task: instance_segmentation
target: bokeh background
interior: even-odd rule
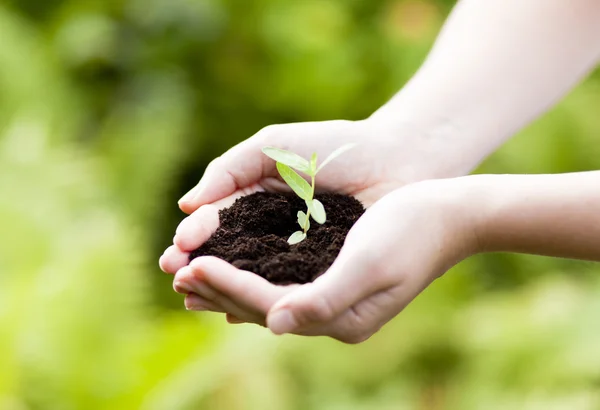
[[[347,346],[331,340],[273,336],[259,327],[227,325],[220,315],[185,312],[181,297],[171,291],[171,278],[158,270],[157,261],[182,217],[175,201],[198,180],[210,159],[270,123],[366,117],[398,90],[419,67],[453,2],[437,0],[255,0],[6,0],[0,4],[0,410],[53,409],[238,410],[363,409],[600,409],[600,266],[589,263],[519,255],[484,255],[465,261],[433,285],[385,329],[363,345]],[[478,172],[520,173],[561,172],[600,168],[600,77],[596,72],[548,114],[520,134],[482,165]]]

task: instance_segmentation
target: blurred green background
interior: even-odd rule
[[[272,336],[259,327],[226,325],[222,316],[184,311],[181,297],[171,291],[171,278],[158,270],[157,261],[182,216],[175,201],[197,181],[210,159],[270,123],[344,118],[361,120],[382,104],[417,70],[450,8],[452,1],[286,0],[5,0],[0,7],[0,410],[53,409],[188,409],[231,410],[262,409],[600,409],[600,267],[595,264],[530,256],[484,255],[464,262],[436,282],[401,315],[365,344],[350,347],[330,340]],[[550,112],[491,157],[477,172],[559,172],[600,168],[600,77],[597,72]]]

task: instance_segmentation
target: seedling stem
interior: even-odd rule
[[[307,208],[306,214],[302,211],[298,211],[298,223],[302,230],[294,232],[287,241],[291,245],[296,244],[302,241],[307,237],[307,233],[310,228],[310,217],[316,222],[322,224],[326,222],[326,213],[322,203],[318,200],[314,198],[315,192],[315,179],[318,172],[328,163],[346,151],[356,146],[354,143],[344,145],[333,152],[317,167],[317,154],[313,152],[310,161],[292,152],[273,147],[266,147],[262,149],[263,153],[276,161],[276,166],[279,173],[283,179],[298,196],[305,201]],[[310,186],[307,181],[298,174],[295,170],[303,173],[309,176],[311,180]]]

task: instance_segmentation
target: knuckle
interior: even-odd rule
[[[284,126],[281,124],[272,124],[267,126],[266,126],[259,131],[255,136],[256,139],[263,142],[268,142],[274,140],[277,136],[281,134],[281,130]]]
[[[331,321],[335,316],[334,310],[328,299],[322,296],[315,297],[308,300],[296,308],[296,313],[297,319],[300,325],[304,325],[310,323],[321,323]]]
[[[343,338],[342,342],[349,344],[356,344],[364,342],[372,336],[375,332],[375,331],[370,321],[365,320],[363,316],[358,314],[354,309],[352,313],[347,321],[341,325],[340,330]]]
[[[180,235],[185,231],[187,230],[187,227],[190,222],[189,223],[189,218],[191,217],[187,216],[189,217],[184,218],[178,225],[175,231],[176,237]]]
[[[207,173],[219,168],[223,160],[221,155],[208,162],[210,163],[207,165],[205,173]]]
[[[394,264],[390,264],[390,258],[375,252],[365,252],[357,262],[365,272],[369,272],[369,275],[376,280],[379,286],[391,286],[397,282],[399,278],[398,276],[397,269],[395,269]]]
[[[197,280],[203,280],[204,276],[204,269],[205,259],[208,257],[205,257],[201,258],[196,258],[191,261],[188,265],[190,270],[190,276]]]
[[[207,220],[218,214],[218,208],[213,204],[206,204],[197,209],[193,215],[195,222],[203,224],[207,222]]]
[[[187,248],[187,241],[185,236],[180,233],[178,233],[174,236],[173,241],[174,245],[183,250]]]

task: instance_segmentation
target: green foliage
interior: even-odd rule
[[[313,192],[313,187],[296,172],[290,167],[282,163],[277,162],[276,166],[279,173],[283,179],[292,190],[302,199],[306,201],[312,200]]]
[[[289,237],[288,242],[291,246],[298,243],[304,240],[307,236],[306,232],[302,231],[296,231]],[[305,226],[301,224],[301,228]],[[309,218],[305,219],[308,220],[308,219]]]
[[[311,164],[305,159],[298,155],[292,152],[273,147],[264,147],[262,150],[264,154],[268,156],[276,161],[280,164],[285,165],[288,167],[296,169],[302,172],[307,174],[311,173],[312,162]],[[315,158],[316,162],[316,154],[313,154],[312,158]]]
[[[349,143],[342,146],[337,149],[328,156],[315,171],[314,167],[311,174],[311,176],[316,174],[320,171],[330,162],[341,155],[345,152],[355,147],[357,145],[353,143]],[[312,161],[313,167],[316,165],[316,155],[313,155],[314,161]]]
[[[320,170],[330,162],[348,150],[356,146],[354,143],[348,143],[337,149],[329,155],[321,165],[317,167],[317,153],[312,154],[310,162],[304,158],[292,152],[273,147],[265,147],[262,149],[263,153],[276,161],[276,168],[283,179],[287,184],[300,198],[304,200],[307,206],[307,212],[298,212],[298,223],[303,231],[295,231],[288,239],[288,243],[292,245],[296,244],[304,240],[310,227],[310,216],[318,223],[323,225],[326,221],[326,212],[322,203],[318,200],[314,198],[315,188],[315,178]],[[307,174],[311,179],[311,184],[302,178],[294,169]]]
[[[307,215],[309,215],[318,223],[323,225],[326,221],[326,213],[323,204],[317,199],[313,199],[306,202],[308,209]]]
[[[170,241],[181,216],[174,203],[195,181],[210,160],[266,124],[337,118],[362,119],[383,103],[412,75],[422,60],[451,2],[446,0],[260,1],[240,3],[232,0],[8,1],[0,5],[0,409],[290,410],[307,409],[545,409],[594,410],[599,408],[600,352],[600,269],[596,264],[518,255],[486,255],[468,259],[439,280],[373,339],[359,346],[345,346],[331,340],[275,337],[257,326],[227,326],[221,316],[186,312],[171,289],[171,278],[159,273],[155,260]],[[477,172],[560,172],[600,168],[600,77],[597,73],[557,107],[486,161]],[[310,170],[318,169],[313,155]]]

